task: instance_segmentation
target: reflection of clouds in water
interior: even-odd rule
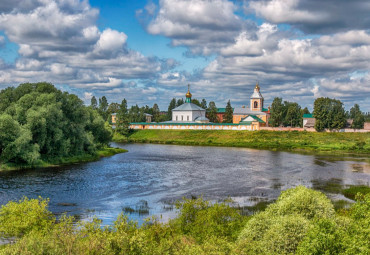
[[[50,209],[54,212],[61,212],[67,210],[57,203],[74,203],[78,206],[67,208],[72,213],[77,213],[83,216],[87,209],[93,209],[91,213],[104,220],[103,224],[111,224],[122,211],[122,207],[133,208],[142,200],[148,201],[149,215],[162,216],[161,221],[172,217],[176,214],[176,210],[169,210],[171,203],[184,197],[202,196],[206,199],[217,201],[230,197],[237,201],[240,206],[252,206],[260,202],[276,199],[282,190],[299,185],[311,187],[313,180],[327,181],[337,177],[341,184],[362,184],[370,181],[370,175],[365,172],[353,172],[353,164],[366,165],[360,162],[346,161],[338,161],[320,156],[296,154],[291,153],[240,148],[232,148],[139,144],[111,144],[115,146],[126,148],[129,152],[86,164],[68,166],[52,169],[44,169],[11,173],[0,173],[0,205],[11,199],[20,199],[23,195],[32,196],[42,195],[51,199]],[[132,213],[130,219],[137,220],[141,223],[147,215],[140,215]]]

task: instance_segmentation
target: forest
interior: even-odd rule
[[[107,147],[112,137],[112,132],[110,127],[101,116],[98,111],[90,107],[85,106],[82,100],[75,95],[60,91],[49,83],[42,82],[40,83],[28,83],[22,84],[17,87],[8,87],[0,92],[0,160],[1,168],[16,166],[32,167],[49,163],[56,164],[76,158],[82,159],[86,157],[95,157],[99,150]]]

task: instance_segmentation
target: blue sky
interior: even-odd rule
[[[323,96],[340,99],[348,109],[357,102],[363,111],[370,111],[370,21],[368,17],[370,2],[358,0],[349,1],[339,0],[259,0],[131,0],[112,1],[94,0],[2,0],[0,4],[0,89],[26,82],[48,81],[62,89],[77,94],[88,104],[92,96],[100,97],[105,95],[110,102],[121,102],[125,97],[129,104],[152,105],[157,102],[162,110],[166,110],[171,99],[184,97],[187,89],[187,84],[191,84],[193,97],[216,102],[217,107],[224,107],[229,98],[233,106],[247,105],[255,83],[259,81],[267,107],[277,95],[285,100],[297,102],[303,107],[307,106],[311,109],[315,98]]]

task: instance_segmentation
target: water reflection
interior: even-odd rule
[[[162,220],[175,215],[173,203],[183,197],[199,196],[216,201],[231,197],[242,207],[249,207],[258,203],[262,206],[268,201],[275,200],[282,190],[299,185],[303,185],[335,193],[335,185],[370,184],[369,164],[356,158],[338,158],[282,152],[235,148],[200,147],[144,144],[133,144],[127,145],[113,144],[130,150],[129,152],[91,163],[46,169],[0,173],[0,204],[4,204],[11,200],[17,200],[24,196],[32,198],[39,196],[51,198],[50,208],[54,213],[59,214],[66,211],[84,217],[95,215],[102,219],[104,224],[111,224],[121,212],[130,213],[132,219],[141,221],[149,215],[162,215]]]

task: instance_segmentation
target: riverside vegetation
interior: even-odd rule
[[[112,131],[108,124],[103,119],[97,110],[84,106],[83,102],[75,95],[60,91],[51,84],[47,83],[28,83],[20,85],[16,88],[10,87],[0,91],[0,170],[36,167],[43,167],[58,164],[81,162],[95,160],[102,156],[112,155],[126,150],[109,148],[109,143],[112,137]]]
[[[255,131],[251,132],[200,130],[139,130],[131,132],[128,136],[124,136],[117,133],[114,133],[113,140],[117,142],[152,143],[165,144],[196,145],[235,147],[243,147],[261,149],[284,150],[290,151],[295,150],[330,153],[343,153],[366,154],[370,153],[370,133],[333,133],[286,131]]]
[[[0,246],[0,254],[159,254],[297,254],[370,254],[370,193],[364,194],[358,193],[354,204],[348,209],[335,210],[330,200],[321,192],[299,186],[295,188],[283,191],[275,203],[271,204],[263,211],[251,216],[243,216],[238,209],[230,206],[230,201],[219,203],[211,203],[200,199],[186,199],[177,203],[178,217],[162,224],[155,218],[148,219],[141,227],[122,213],[112,226],[100,227],[101,221],[95,218],[88,222],[76,222],[73,217],[64,215],[58,219],[47,209],[48,199],[29,199],[25,198],[18,202],[10,202],[0,208],[0,236],[4,238],[12,237],[14,242]]]

